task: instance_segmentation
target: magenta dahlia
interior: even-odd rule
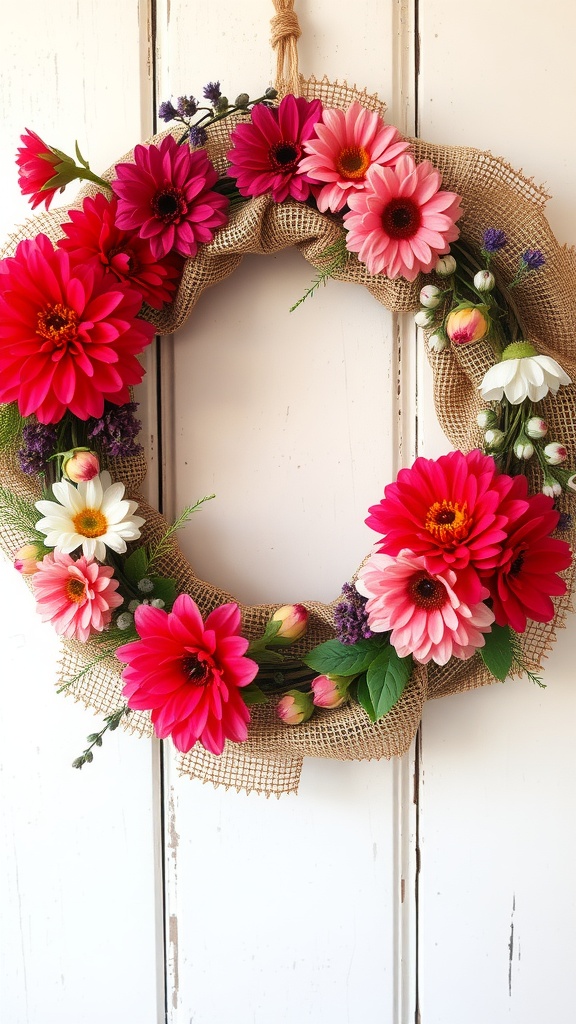
[[[236,180],[240,193],[245,196],[256,196],[271,192],[274,202],[283,202],[289,197],[304,202],[310,195],[312,178],[301,169],[301,162],[304,156],[304,143],[312,136],[315,125],[322,113],[320,100],[308,100],[288,94],[275,109],[262,104],[255,105],[251,112],[251,123],[237,125],[231,134],[233,148],[226,154],[231,165],[227,173]]]
[[[67,253],[54,247],[46,235],[19,243],[14,256],[0,262],[0,402],[17,401],[22,417],[34,414],[42,424],[57,423],[68,409],[80,419],[102,416],[105,399],[114,404],[123,404],[130,400],[129,386],[140,382],[144,372],[136,357],[153,340],[154,326],[138,318],[142,302],[140,294],[98,274],[88,267],[73,265]]]
[[[117,179],[112,182],[113,191],[118,198],[117,226],[124,231],[137,232],[144,239],[148,239],[153,257],[160,260],[172,251],[186,257],[195,257],[199,245],[210,242],[217,230],[227,222],[229,201],[226,197],[212,190],[218,179],[218,174],[203,149],[192,151],[185,145],[179,146],[169,134],[158,144],[135,146],[133,163],[121,163],[116,166]]]
[[[344,225],[347,231],[346,244],[349,251],[356,252],[371,274],[383,273],[390,278],[404,277],[411,282],[420,272],[431,272],[439,255],[449,253],[449,243],[459,237],[459,230],[455,223],[461,215],[460,198],[457,194],[440,190],[441,176],[428,160],[417,164],[409,154],[402,154],[393,168],[374,165],[367,170],[365,187],[362,191],[351,194],[348,199],[350,210],[344,217]]]
[[[151,718],[157,737],[164,738],[170,735],[179,751],[187,752],[198,742],[213,754],[221,755],[226,738],[236,742],[246,741],[250,714],[239,690],[253,681],[259,666],[245,655],[249,642],[239,635],[241,620],[238,604],[232,603],[219,606],[203,621],[197,606],[188,594],[178,596],[170,613],[142,604],[135,610],[135,624],[141,639],[117,649],[117,658],[126,664],[122,674],[128,706],[137,710],[152,710]]]
[[[431,660],[443,666],[453,657],[466,660],[485,644],[484,634],[489,632],[495,616],[483,600],[490,594],[483,586],[478,594],[470,573],[456,573],[448,567],[436,575],[428,570],[425,558],[403,549],[395,559],[383,554],[373,554],[360,571],[357,586],[358,591],[368,599],[366,606],[369,626],[373,632],[391,632],[390,640],[400,657],[413,656],[416,661],[424,664]]]
[[[383,536],[377,545],[379,551],[396,557],[403,548],[425,557],[428,572],[440,573],[446,568],[460,570],[469,566],[482,575],[498,564],[510,521],[525,513],[529,505],[526,499],[513,489],[514,478],[499,473],[492,458],[475,450],[467,454],[455,450],[434,460],[419,457],[411,468],[400,470],[395,482],[386,486],[383,499],[369,510],[370,514],[365,523]]]
[[[566,542],[550,536],[559,521],[559,514],[553,507],[553,499],[542,493],[529,495],[526,477],[520,476],[514,480],[514,490],[527,504],[526,510],[517,517],[510,519],[502,545],[502,554],[497,566],[486,582],[490,589],[496,621],[500,625],[509,624],[518,634],[526,630],[527,618],[544,623],[554,618],[555,610],[551,597],[566,593],[566,582],[556,574],[571,565],[571,550]]]
[[[118,201],[115,197],[107,198],[103,193],[84,199],[82,210],[69,210],[70,221],[61,225],[66,235],[57,244],[69,253],[74,262],[88,264],[109,274],[118,281],[129,284],[141,294],[143,301],[157,310],[171,301],[182,272],[182,258],[173,253],[159,259],[152,255],[150,242],[134,232],[122,231],[116,223]]]
[[[355,100],[346,112],[336,109],[323,109],[321,120],[314,126],[314,135],[304,143],[305,158],[300,162],[300,169],[321,185],[320,190],[314,189],[319,210],[337,212],[345,206],[351,194],[364,188],[368,169],[375,164],[383,166],[394,166],[400,155],[408,148],[409,144],[393,126],[386,125],[376,112],[370,112]]]
[[[43,621],[50,621],[58,634],[68,638],[74,638],[84,642],[95,632],[100,632],[110,623],[112,611],[123,603],[122,597],[116,592],[119,585],[117,580],[113,578],[113,569],[83,556],[75,560],[60,551],[45,555],[32,579],[37,608]]]

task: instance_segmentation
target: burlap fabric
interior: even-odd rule
[[[445,668],[418,667],[399,703],[378,724],[371,724],[360,707],[351,703],[336,711],[318,711],[306,725],[287,728],[276,716],[273,702],[253,708],[248,742],[227,745],[220,759],[199,748],[179,757],[179,771],[207,782],[270,794],[296,791],[304,756],[356,759],[389,758],[406,752],[416,731],[425,700],[470,689],[492,681],[478,655],[466,662],[455,661]],[[538,350],[555,356],[572,378],[576,380],[576,359],[572,338],[576,315],[576,263],[574,251],[558,245],[543,214],[547,194],[499,159],[474,149],[431,145],[416,139],[411,142],[416,160],[429,159],[442,173],[444,187],[462,194],[465,213],[460,223],[463,240],[478,250],[485,227],[497,227],[507,232],[511,244],[495,256],[494,266],[504,282],[513,278],[521,252],[537,246],[546,255],[546,266],[515,291],[519,316],[526,337],[532,340]],[[292,201],[277,205],[266,195],[247,202],[233,213],[227,226],[186,265],[175,301],[160,311],[144,310],[161,335],[172,333],[186,321],[203,290],[229,277],[246,253],[270,254],[294,245],[317,270],[325,266],[324,250],[342,235],[338,220]],[[493,358],[490,346],[481,343],[431,355],[437,416],[452,445],[466,451],[481,444],[481,435],[474,418],[482,404],[477,387]],[[112,657],[96,664],[66,691],[103,714],[115,710],[122,704],[120,666]],[[336,278],[365,286],[384,307],[396,313],[416,309],[421,282],[390,281],[379,275],[372,277],[353,255]],[[190,592],[204,614],[233,597],[197,577],[175,544],[161,570],[176,580],[180,591]],[[533,624],[522,637],[527,666],[537,670],[570,606],[573,570],[568,570],[568,594],[558,601],[555,621],[545,625]],[[124,481],[146,519],[145,540],[159,537],[168,524],[138,496],[146,468],[141,458],[115,461],[110,467],[115,478]],[[313,79],[301,82],[301,95],[320,98],[325,105],[346,109],[354,99],[384,115],[385,107],[378,98],[344,85]],[[563,387],[555,400],[542,402],[541,411],[550,424],[550,435],[568,445],[574,458],[575,387]],[[13,234],[3,255],[11,254],[18,241],[42,231],[57,240],[66,211],[56,210],[32,218]],[[333,604],[307,603],[311,624],[299,650],[303,651],[333,635]],[[17,438],[12,449],[1,457],[0,479],[23,497],[36,498],[35,484],[17,469]],[[70,679],[95,657],[94,645],[64,642],[61,667],[62,680]],[[207,149],[218,171],[225,172],[231,126],[229,119],[212,128]],[[245,636],[258,636],[275,606],[241,606]],[[134,712],[124,723],[127,729],[151,735],[148,715]],[[27,538],[4,526],[1,533],[2,545],[9,555]],[[74,206],[95,189],[87,185]],[[561,535],[573,544],[571,530]],[[113,167],[103,177],[113,178]]]

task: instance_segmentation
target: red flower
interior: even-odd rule
[[[64,223],[62,227],[67,236],[58,242],[58,246],[68,251],[75,261],[92,265],[111,274],[119,281],[129,284],[139,291],[144,301],[154,308],[159,309],[166,303],[172,300],[182,269],[182,259],[173,254],[157,260],[152,254],[149,241],[140,237],[137,233],[123,231],[116,225],[117,197],[108,198],[101,192],[94,197],[88,197],[84,200],[82,210],[69,210],[70,223]]]
[[[62,191],[64,186],[60,185],[52,188],[46,188],[47,184],[56,176],[62,162],[62,157],[53,150],[33,131],[26,129],[26,133],[20,137],[24,145],[17,152],[16,162],[19,169],[19,186],[23,195],[30,196],[30,200],[33,209],[44,201],[47,210],[55,194],[58,190]]]
[[[303,143],[313,135],[315,125],[323,114],[320,100],[309,101],[288,94],[275,109],[262,104],[254,106],[251,113],[251,123],[238,125],[230,135],[234,148],[226,155],[231,164],[228,173],[236,179],[239,192],[245,196],[255,196],[271,192],[274,202],[282,202],[290,197],[302,202],[309,197],[313,178],[299,170],[300,163],[305,156]]]
[[[153,339],[154,326],[136,317],[141,309],[141,295],[134,290],[116,284],[82,265],[74,266],[63,250],[54,248],[47,236],[39,234],[35,239],[21,241],[14,255],[0,262],[0,402],[8,403],[17,400],[21,415],[26,417],[34,413],[41,423],[57,423],[68,409],[81,420],[102,415],[105,400],[120,406],[130,401],[129,385],[141,382],[144,371],[136,357]]]
[[[529,496],[526,478],[519,475],[514,482],[514,491],[529,503],[526,512],[509,521],[502,547],[503,551],[497,567],[486,581],[490,590],[496,622],[500,625],[508,624],[518,633],[524,632],[529,618],[538,622],[549,622],[556,612],[550,596],[564,595],[567,583],[556,574],[571,564],[571,553],[568,543],[550,536],[558,523],[559,513],[553,508],[553,499],[541,493]]]
[[[218,179],[218,175],[203,149],[191,152],[188,146],[179,146],[172,136],[166,136],[159,145],[135,146],[133,163],[116,164],[117,179],[111,183],[118,200],[117,227],[128,232],[136,231],[143,239],[149,239],[152,255],[158,260],[174,251],[185,257],[195,257],[199,243],[209,243],[217,230],[227,222],[229,199],[211,189]]]
[[[171,613],[142,604],[135,610],[135,623],[141,639],[121,647],[116,651],[118,659],[127,664],[121,675],[125,683],[123,693],[131,709],[152,711],[151,719],[158,737],[165,738],[170,735],[179,751],[188,752],[198,741],[211,753],[221,755],[226,738],[236,742],[246,741],[250,714],[238,689],[251,683],[258,671],[258,664],[244,656],[249,642],[238,634],[241,620],[238,604],[232,603],[219,606],[203,621],[197,606],[188,594],[177,597]]]
[[[377,544],[379,551],[396,557],[402,549],[410,549],[416,556],[425,555],[427,570],[435,575],[449,568],[459,571],[469,566],[480,574],[492,569],[499,561],[509,522],[525,512],[528,506],[526,498],[513,491],[513,477],[498,473],[493,458],[475,450],[465,455],[457,450],[434,460],[418,458],[410,469],[401,469],[395,482],[386,486],[383,501],[369,509],[371,514],[366,521],[367,525],[385,536]],[[472,597],[473,603],[481,598]]]

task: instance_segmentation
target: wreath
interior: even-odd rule
[[[105,715],[102,731],[90,735],[75,767],[90,762],[106,731],[118,727],[175,741],[181,773],[240,789],[279,793],[296,789],[303,757],[388,758],[406,752],[418,726],[424,701],[525,672],[538,683],[538,668],[569,608],[573,578],[571,505],[576,476],[570,464],[575,422],[573,341],[575,253],[557,244],[544,216],[544,192],[489,153],[407,139],[385,121],[385,107],[377,97],[335,82],[298,79],[289,91],[269,89],[254,102],[244,93],[230,104],[216,83],[207,84],[200,102],[190,95],[162,103],[158,114],[170,127],[97,176],[77,148],[74,159],[27,130],[17,157],[21,189],[42,212],[14,233],[0,263],[0,512],[2,545],[33,590],[39,612],[63,638],[59,688]],[[296,245],[317,273],[304,299],[329,277],[365,286],[388,311],[412,311],[427,340],[437,415],[455,450],[434,460],[419,458],[374,498],[367,521],[376,533],[375,547],[332,603],[245,606],[196,575],[176,544],[175,534],[207,499],[201,499],[171,525],[138,494],[146,470],[131,389],[144,375],[137,358],[155,334],[171,334],[186,321],[203,290],[229,277],[246,253],[272,253]],[[69,210],[48,210],[54,195],[79,178],[87,183]]]

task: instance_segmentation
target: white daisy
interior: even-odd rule
[[[79,483],[77,487],[65,480],[53,484],[52,489],[56,501],[41,500],[35,503],[37,509],[45,516],[35,526],[46,535],[45,544],[68,555],[82,545],[84,557],[105,560],[107,547],[118,553],[126,552],[127,542],[140,538],[140,527],[146,523],[144,519],[133,514],[138,506],[136,502],[123,499],[126,486],[119,482],[112,484],[110,475],[106,470],[89,481]]]
[[[549,356],[538,354],[530,344],[525,342],[517,342],[507,346],[502,355],[502,361],[491,367],[486,373],[479,387],[483,398],[488,401],[500,401],[504,395],[512,405],[518,405],[526,399],[536,402],[544,398],[549,391],[555,395],[561,385],[571,384],[571,379],[557,362]]]

